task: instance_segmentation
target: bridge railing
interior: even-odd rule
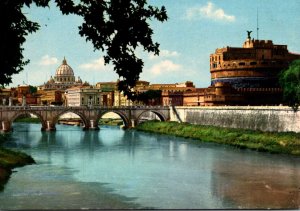
[[[149,110],[154,109],[169,109],[169,106],[0,106],[0,110],[84,110],[88,109],[95,110],[93,109],[106,110],[112,110],[140,109],[144,109]]]

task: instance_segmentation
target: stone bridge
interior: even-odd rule
[[[83,130],[98,130],[99,128],[98,123],[101,117],[108,112],[112,112],[118,114],[124,122],[125,128],[135,127],[138,123],[142,115],[146,112],[153,112],[159,117],[161,121],[166,121],[170,119],[170,111],[169,107],[161,107],[163,106],[155,107],[141,106],[107,107],[74,107],[52,106],[0,106],[0,131],[5,132],[11,131],[12,127],[12,123],[20,116],[26,114],[31,114],[36,115],[39,119],[42,125],[41,130],[51,131],[56,130],[55,126],[58,122],[60,116],[66,113],[70,112],[76,114],[80,117],[83,122]]]

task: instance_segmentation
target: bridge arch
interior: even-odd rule
[[[130,122],[127,116],[122,111],[114,110],[106,110],[108,111],[104,111],[100,113],[96,120],[98,123],[99,121],[102,117],[104,115],[108,113],[114,113],[120,116],[124,123],[126,129],[127,128],[130,126]]]
[[[56,125],[58,123],[60,116],[61,116],[68,113],[72,113],[78,115],[83,122],[84,126],[84,130],[85,129],[89,127],[89,121],[84,114],[75,110],[69,109],[65,109],[67,110],[62,110],[64,111],[60,112],[56,115],[55,116],[53,119],[53,123]]]
[[[166,121],[167,119],[164,114],[158,111],[152,110],[146,110],[142,112],[137,116],[137,121],[138,123],[141,119],[141,118],[144,114],[148,112],[153,113],[157,115],[159,117],[160,121]]]
[[[12,128],[12,125],[15,120],[19,117],[23,115],[28,115],[32,114],[36,116],[37,116],[38,120],[39,119],[42,126],[41,130],[44,130],[46,128],[46,124],[44,119],[41,114],[34,111],[27,111],[26,110],[22,111],[16,112],[8,122],[9,122],[9,128]]]

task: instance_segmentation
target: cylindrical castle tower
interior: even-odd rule
[[[210,55],[211,86],[219,82],[229,84],[235,88],[275,88],[279,87],[278,76],[280,72],[288,67],[289,63],[295,59],[299,59],[300,55],[289,53],[286,45],[274,45],[271,40],[255,40],[248,37],[242,48],[236,47],[227,47],[216,49],[215,53]]]

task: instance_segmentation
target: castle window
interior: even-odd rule
[[[245,62],[240,62],[239,64],[240,66],[244,66],[245,64]]]
[[[250,62],[250,65],[256,65],[258,63],[256,62]]]

